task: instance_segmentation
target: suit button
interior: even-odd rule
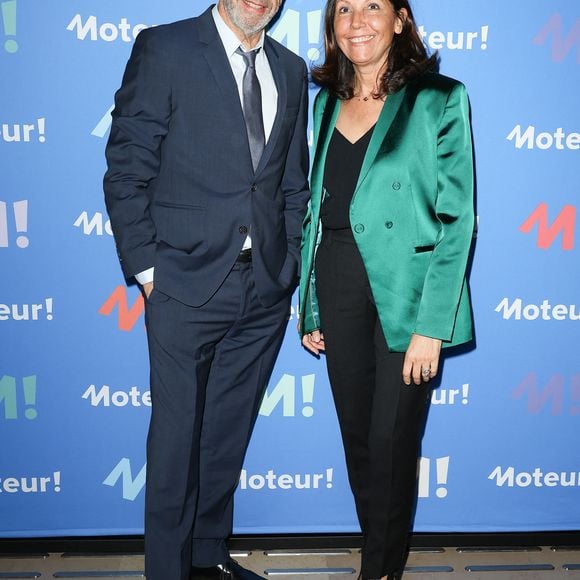
[[[239,233],[244,235],[248,233],[248,229],[247,226],[244,225],[239,227]]]
[[[251,192],[255,192],[257,191],[257,187],[256,184],[252,184],[251,188]]]
[[[393,181],[392,188],[395,190],[400,190],[401,186],[400,182],[396,181],[394,183]]]
[[[394,225],[392,221],[387,221],[386,223],[385,221],[385,226],[387,229],[391,229],[393,226]]]
[[[361,223],[354,225],[354,229],[355,233],[363,233],[365,229],[363,224],[359,224]]]

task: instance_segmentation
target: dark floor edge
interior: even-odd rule
[[[559,532],[495,533],[443,533],[433,534],[419,533],[412,536],[411,547],[423,548],[451,546],[455,547],[482,546],[580,546],[580,530]],[[105,536],[103,537],[68,537],[0,539],[0,554],[19,553],[62,552],[125,553],[143,553],[143,536]],[[308,548],[355,548],[361,546],[361,536],[357,534],[294,534],[290,535],[240,535],[232,537],[228,543],[231,550],[262,550]]]

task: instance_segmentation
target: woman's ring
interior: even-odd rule
[[[430,375],[430,369],[428,368],[423,368],[422,370],[422,374],[425,378],[426,377]]]

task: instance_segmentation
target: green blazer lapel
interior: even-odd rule
[[[340,108],[338,99],[330,95],[325,105],[325,109],[322,115],[320,129],[318,136],[311,175],[311,191],[315,194],[322,192],[323,176],[326,156],[328,148],[338,115]]]
[[[404,99],[406,91],[406,85],[397,92],[388,96],[385,102],[376,124],[364,158],[354,194],[356,194],[374,162],[377,154],[388,133],[391,125]]]

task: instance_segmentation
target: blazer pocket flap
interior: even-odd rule
[[[205,208],[200,206],[174,205],[156,203],[152,213],[156,228],[158,242],[163,242],[172,247],[189,253],[206,247],[206,213]]]
[[[416,245],[414,249],[414,253],[418,253],[416,254],[430,252],[434,250],[435,244],[431,243],[432,244],[424,244]]]
[[[159,207],[168,208],[180,209],[201,210],[206,210],[205,206],[198,204],[181,203],[168,201],[164,200],[157,200],[152,204]]]

